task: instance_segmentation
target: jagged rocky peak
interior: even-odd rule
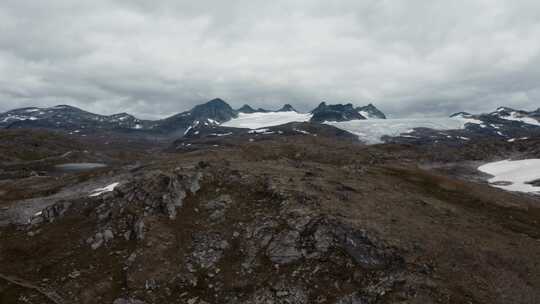
[[[527,113],[523,111],[519,111],[509,107],[501,106],[502,107],[498,107],[494,112],[490,113],[490,115],[497,116],[510,116],[512,113],[517,112]]]
[[[261,108],[260,107],[256,109],[252,108],[250,105],[246,104],[237,110],[238,113],[244,113],[248,114],[257,113],[266,113],[271,112],[271,111]]]
[[[356,110],[363,116],[368,119],[386,119],[386,115],[371,103],[370,102],[367,106],[357,107]]]
[[[250,106],[251,105],[245,104],[237,110],[237,112],[242,113],[250,114],[255,112],[257,111]]]
[[[279,112],[290,112],[292,111],[297,112],[292,105],[288,104],[283,105],[279,110],[276,111]]]
[[[237,116],[236,111],[227,103],[219,98],[217,98],[200,105],[196,106],[190,111],[193,118],[199,120],[207,119],[211,119],[216,121],[221,122],[227,121]]]
[[[321,102],[315,109],[311,111],[312,115],[311,122],[337,121],[346,121],[360,119],[366,119],[366,117],[362,116],[353,106],[351,103],[345,104],[335,104],[327,105],[326,102]]]

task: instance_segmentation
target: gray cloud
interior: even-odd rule
[[[512,1],[427,1],[371,1],[349,0],[331,2],[314,0],[236,1],[177,1],[110,0],[82,1],[58,0],[31,1],[25,0],[3,0],[0,4],[0,111],[31,105],[42,106],[69,103],[100,113],[131,112],[143,117],[157,117],[185,110],[196,104],[218,96],[237,106],[248,103],[258,107],[277,108],[284,103],[290,103],[302,110],[310,109],[320,102],[350,102],[361,105],[372,101],[384,111],[396,116],[419,115],[445,115],[458,110],[488,111],[502,104],[530,110],[540,106],[540,2],[532,0]]]

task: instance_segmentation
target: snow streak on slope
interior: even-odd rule
[[[533,125],[540,126],[540,122],[533,118],[525,116],[521,116],[517,113],[515,112],[511,112],[509,116],[498,116],[503,119],[515,121],[519,121],[524,123]]]
[[[519,160],[513,161],[507,160],[496,162],[488,163],[479,167],[478,170],[494,176],[494,177],[488,180],[494,186],[509,191],[516,191],[540,194],[540,187],[529,183],[540,179],[540,159],[525,159],[523,160]]]
[[[378,117],[373,115],[373,117],[369,112],[365,111],[358,111],[360,114],[361,115],[367,119],[381,119]]]
[[[115,183],[109,185],[102,188],[94,189],[90,195],[88,196],[92,197],[99,196],[105,193],[114,191],[115,188],[120,184],[119,182],[115,182]]]
[[[439,130],[457,129],[461,129],[467,121],[466,120],[451,118],[431,118],[427,119],[384,119],[362,120],[356,120],[341,122],[325,122],[325,123],[347,131],[358,136],[359,139],[369,144],[381,143],[381,137],[385,135],[390,136],[397,136],[402,133],[406,133],[412,129],[421,127]]]
[[[292,111],[286,112],[280,112],[258,113],[239,113],[237,118],[232,119],[222,124],[222,126],[229,127],[243,128],[256,129],[273,126],[284,124],[292,122],[303,122],[307,121],[311,118],[311,114],[307,113],[299,113]]]

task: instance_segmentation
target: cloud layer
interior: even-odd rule
[[[181,1],[105,0],[83,1],[61,0],[3,0],[0,4],[0,111],[31,105],[42,106],[69,103],[100,113],[131,112],[147,119],[178,112],[215,97],[221,97],[237,107],[247,102],[256,107],[277,108],[284,103],[290,103],[302,110],[310,109],[320,102],[350,102],[360,105],[372,102],[393,116],[446,115],[457,110],[488,111],[501,104],[532,110],[540,105],[540,1],[466,0],[447,1],[413,0],[409,1],[359,0],[327,1],[312,0],[236,1]]]

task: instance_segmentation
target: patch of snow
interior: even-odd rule
[[[8,114],[8,116],[3,119],[2,122],[6,122],[14,120],[36,120],[39,118],[32,116],[24,116],[18,115]]]
[[[261,128],[263,129],[257,129],[248,131],[249,134],[265,134],[263,133],[269,132],[269,129],[265,128]]]
[[[228,136],[234,134],[231,132],[227,132],[229,133],[211,133],[210,135],[221,137],[224,136]]]
[[[137,123],[134,127],[134,129],[142,129],[142,125],[138,124]]]
[[[308,135],[312,134],[308,132],[307,131],[294,128],[293,130],[300,133]]]
[[[222,126],[231,127],[242,128],[257,129],[272,126],[280,125],[292,122],[302,122],[309,121],[312,115],[308,113],[298,113],[294,111],[290,111],[286,112],[273,112],[263,113],[259,112],[253,113],[239,113],[237,118],[232,119],[222,124]]]
[[[102,188],[98,188],[93,190],[89,196],[90,197],[94,197],[99,196],[103,194],[108,192],[112,192],[120,183],[119,182],[115,182],[115,183],[109,185]]]
[[[366,111],[358,111],[360,115],[361,115],[367,119],[380,119],[379,117],[371,115],[372,114]]]
[[[528,193],[540,194],[540,187],[529,184],[527,183],[540,179],[540,159],[526,159],[522,160],[514,160],[516,161],[506,160],[484,164],[477,169],[480,171],[494,176],[488,180],[494,187],[500,188],[509,191],[527,192]]]

